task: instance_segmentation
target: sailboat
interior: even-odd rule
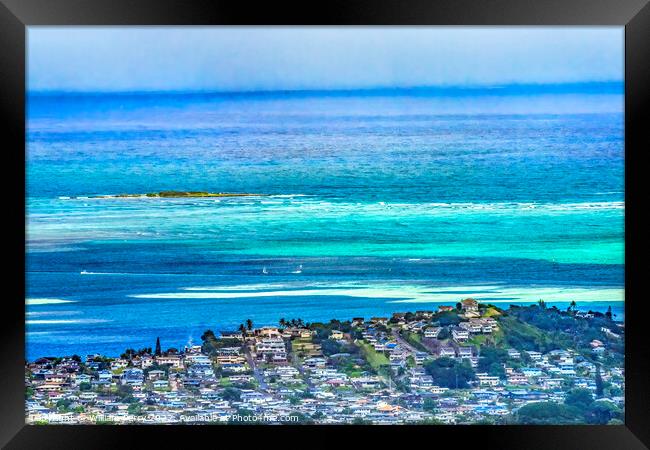
[[[264,266],[262,272],[264,274],[268,274],[268,272],[266,266]]]
[[[297,274],[298,274],[302,273],[302,269],[303,267],[301,263],[298,268],[294,271],[293,271],[290,273]]]

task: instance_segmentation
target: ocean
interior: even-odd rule
[[[164,348],[199,342],[204,330],[232,330],[249,318],[257,325],[277,324],[279,318],[313,321],[389,315],[393,312],[431,309],[469,297],[505,307],[539,301],[565,308],[575,299],[579,309],[605,311],[610,305],[619,320],[624,318],[624,176],[623,97],[621,84],[598,83],[582,85],[504,87],[499,89],[404,89],[334,92],[197,93],[33,93],[28,96],[26,171],[26,297],[27,357],[97,353],[117,356],[127,348],[153,347],[158,336]],[[90,198],[99,195],[158,192],[165,190],[232,192],[264,195],[211,198]]]

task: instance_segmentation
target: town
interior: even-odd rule
[[[352,318],[346,321],[332,320],[327,323],[306,323],[299,319],[281,319],[277,325],[257,327],[249,318],[236,330],[203,333],[202,344],[162,350],[159,339],[154,348],[128,349],[119,358],[96,355],[40,358],[26,364],[26,421],[31,424],[493,424],[622,423],[624,412],[624,324],[606,313],[580,311],[574,303],[565,311],[540,303],[503,309],[468,298],[453,305],[441,305],[436,310],[395,313],[390,317]]]

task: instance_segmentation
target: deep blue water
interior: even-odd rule
[[[624,195],[623,108],[621,91],[613,85],[591,85],[586,88],[567,87],[464,91],[384,91],[336,93],[57,95],[31,95],[28,102],[27,225],[28,359],[43,355],[99,352],[117,354],[127,347],[151,346],[159,335],[166,346],[181,346],[207,329],[232,329],[249,317],[259,324],[276,323],[280,317],[325,320],[429,308],[469,296],[501,304],[528,302],[543,298],[564,308],[574,298],[580,307],[604,310],[609,304],[623,318]],[[142,193],[171,189],[270,194],[265,196],[211,199],[90,199],[97,194]]]

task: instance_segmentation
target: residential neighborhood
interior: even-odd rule
[[[526,307],[511,306],[506,310],[465,298],[455,306],[443,305],[438,310],[395,313],[389,317],[354,318],[348,321],[333,320],[327,323],[306,323],[299,319],[281,319],[277,326],[255,326],[250,319],[238,329],[216,333],[208,330],[201,336],[202,344],[162,350],[159,340],[154,348],[130,349],[118,357],[96,355],[39,358],[26,364],[26,422],[33,424],[99,423],[104,424],[245,423],[384,424],[475,424],[545,423],[548,411],[557,409],[553,423],[619,423],[624,412],[624,324],[605,314],[548,308],[542,302]]]

